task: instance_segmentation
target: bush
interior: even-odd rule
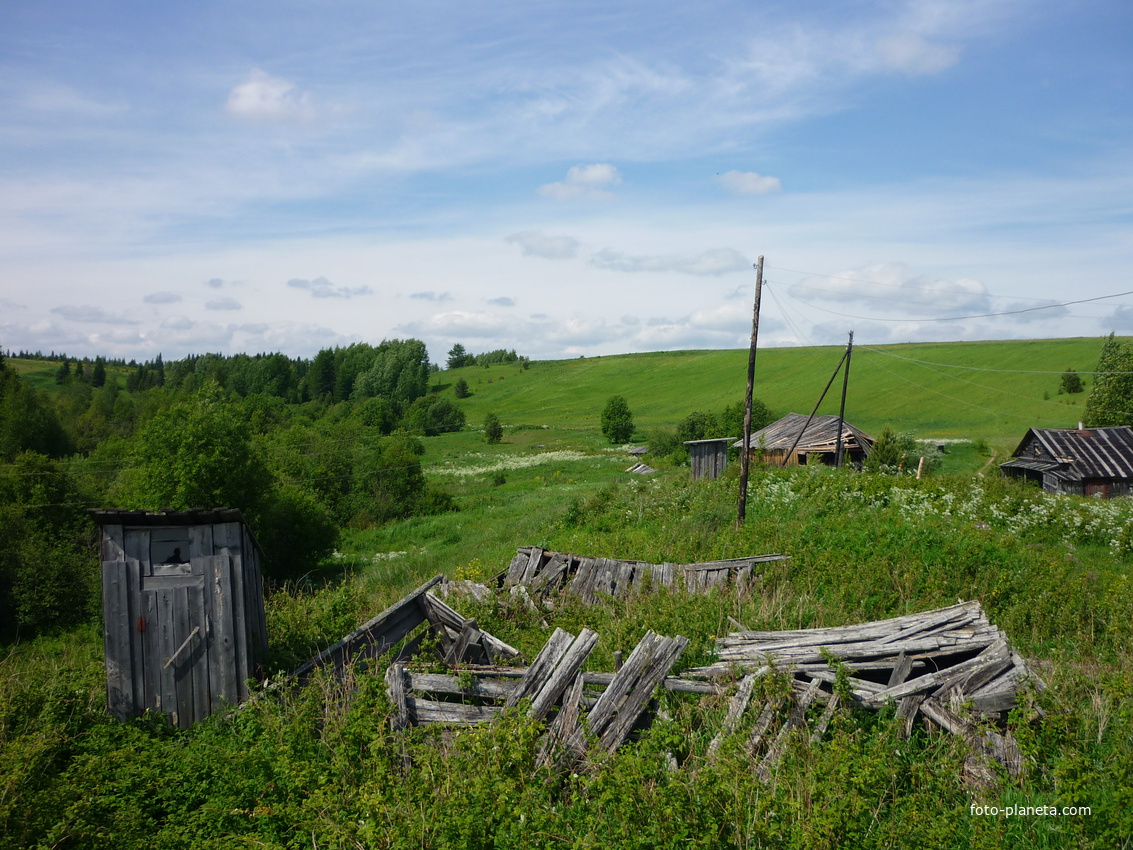
[[[503,428],[498,416],[494,413],[490,413],[486,416],[484,424],[485,438],[488,444],[497,444],[501,442],[503,435]]]
[[[609,398],[601,415],[601,431],[613,445],[624,443],[631,439],[634,431],[634,424],[632,414],[625,398],[619,395]]]

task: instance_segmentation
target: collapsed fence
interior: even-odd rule
[[[652,720],[656,688],[727,699],[727,711],[706,755],[713,757],[728,737],[741,734],[757,775],[769,781],[795,730],[819,743],[839,709],[878,710],[893,705],[902,735],[909,735],[917,718],[963,739],[972,750],[964,771],[971,781],[987,781],[996,762],[1017,778],[1025,766],[1005,720],[1023,692],[1046,687],[975,601],[869,623],[824,628],[774,631],[741,629],[717,639],[715,662],[670,676],[689,642],[685,636],[666,637],[647,631],[622,665],[607,673],[583,669],[601,637],[585,627],[576,635],[557,627],[528,667],[519,650],[494,637],[433,594],[460,591],[480,598],[520,587],[544,602],[552,592],[572,593],[585,602],[649,588],[653,583],[682,592],[703,593],[727,586],[748,588],[756,564],[782,558],[776,555],[685,565],[650,565],[643,562],[580,557],[525,546],[491,587],[444,581],[439,575],[295,671],[291,679],[302,682],[323,667],[341,677],[350,664],[369,663],[397,647],[384,675],[394,709],[393,729],[429,724],[457,726],[492,722],[506,711],[523,705],[528,716],[547,723],[538,757],[542,763],[578,762],[592,746],[612,752]],[[777,675],[791,678],[789,692],[754,700],[760,678]]]

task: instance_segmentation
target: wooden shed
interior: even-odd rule
[[[186,728],[224,706],[236,704],[249,696],[247,680],[259,676],[267,645],[261,573],[261,551],[238,509],[159,511],[92,510],[101,532],[105,661],[109,712],[121,721],[149,710],[167,714],[175,726]]]
[[[791,412],[775,422],[752,434],[750,444],[752,454],[768,465],[783,466],[819,463],[834,465],[838,434],[838,415],[815,415],[807,426],[807,416]],[[859,464],[870,454],[874,440],[869,435],[843,420],[842,427],[843,463]],[[742,439],[734,445],[742,448]]]
[[[720,438],[683,442],[689,448],[690,456],[691,476],[692,480],[698,480],[702,478],[716,479],[723,473],[727,466],[727,453],[729,445],[735,438],[731,437]]]
[[[1030,429],[1012,455],[1012,459],[1001,464],[1003,476],[1033,481],[1049,492],[1106,498],[1133,494],[1133,428],[1125,426],[1089,429]]]

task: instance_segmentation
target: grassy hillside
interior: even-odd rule
[[[995,445],[1014,446],[1029,427],[1074,427],[1080,419],[1092,380],[1086,378],[1086,394],[1058,395],[1061,372],[1070,367],[1080,372],[1094,369],[1103,339],[1086,339],[937,343],[855,347],[852,359],[846,418],[871,433],[886,425],[925,438],[981,438]],[[437,379],[450,393],[457,379],[464,378],[473,394],[461,403],[475,425],[491,410],[507,424],[547,424],[562,428],[596,431],[604,402],[613,393],[626,396],[640,429],[672,425],[694,410],[717,410],[743,397],[746,380],[746,350],[649,353],[533,363],[526,371],[516,365],[466,368],[443,372]],[[757,361],[756,394],[776,413],[810,412],[842,356],[842,347],[761,349]],[[819,411],[837,413],[841,387],[838,379]]]

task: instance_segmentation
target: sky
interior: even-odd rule
[[[309,358],[322,348],[413,336],[441,363],[456,342],[473,353],[503,348],[537,359],[749,345],[758,256],[765,256],[759,346],[840,345],[852,329],[857,344],[1133,334],[1133,259],[1133,6],[1125,0],[891,0],[887,2],[590,2],[221,2],[168,3],[5,0],[0,6],[0,348],[134,359],[272,350]]]

